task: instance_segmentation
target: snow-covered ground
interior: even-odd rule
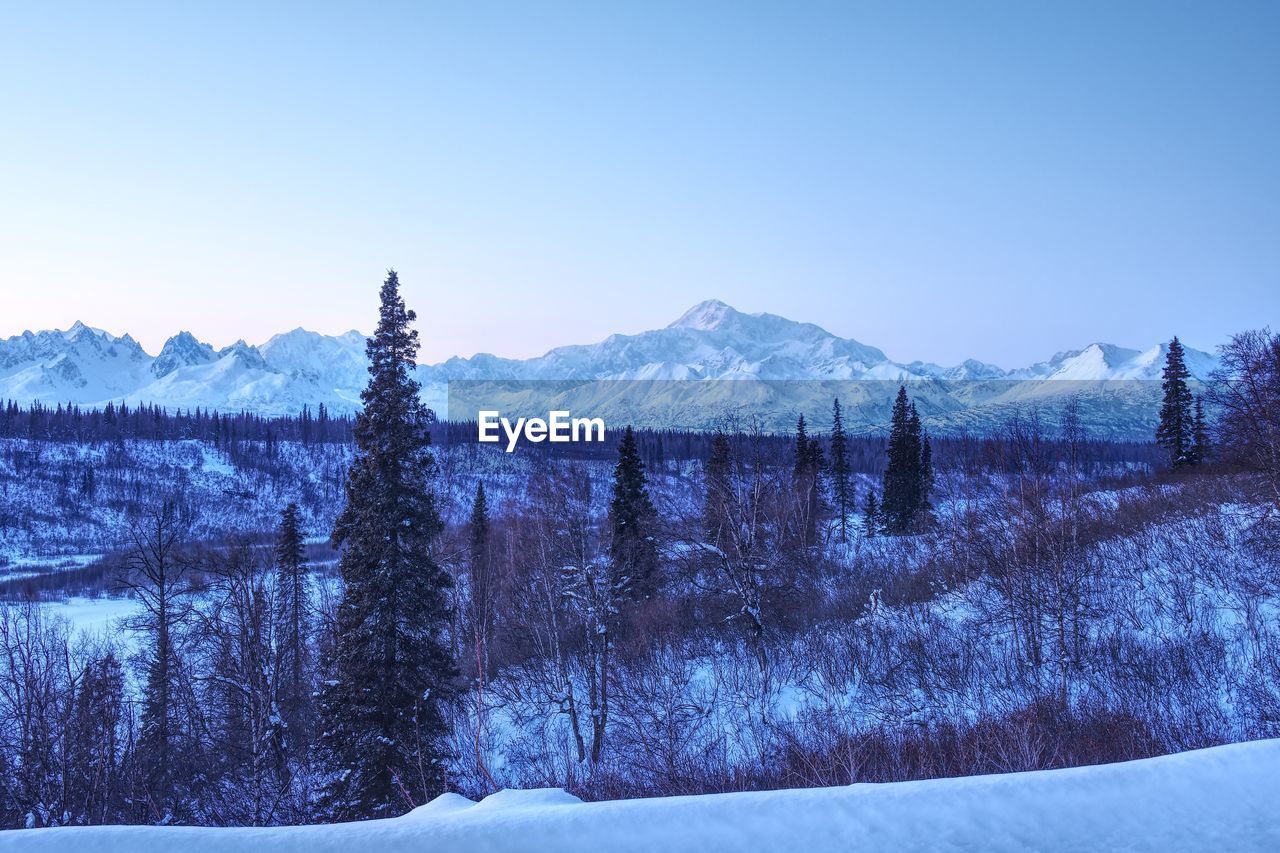
[[[270,828],[93,827],[0,832],[0,850],[113,853],[151,853],[155,851],[304,851],[308,853],[382,851],[674,851],[745,853],[749,851],[1023,851],[1272,851],[1280,849],[1280,811],[1274,793],[1280,785],[1280,739],[1225,746],[1122,764],[993,776],[828,788],[584,803],[558,789],[500,792],[477,803],[449,793],[399,819],[325,826]]]
[[[138,521],[140,508],[173,495],[192,510],[191,540],[219,540],[231,536],[271,531],[286,503],[300,503],[304,527],[310,536],[327,535],[342,504],[342,485],[353,450],[352,446],[331,444],[305,446],[297,442],[282,442],[268,455],[256,444],[240,457],[196,440],[69,444],[0,437],[0,575],[26,575],[79,567],[129,545],[129,527]],[[90,491],[80,487],[91,471],[96,486]]]
[[[125,620],[136,615],[142,609],[138,599],[123,597],[102,597],[98,598],[72,597],[65,600],[46,602],[42,604],[48,616],[67,620],[73,633],[85,633],[94,638],[123,639],[129,636],[123,627]],[[0,606],[15,606],[7,603]]]

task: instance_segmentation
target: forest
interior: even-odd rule
[[[903,387],[884,435],[845,435],[839,405],[798,419],[793,435],[770,435],[748,420],[699,434],[624,429],[602,452],[505,452],[457,440],[422,407],[406,369],[418,344],[393,273],[383,288],[383,321],[370,344],[371,372],[362,415],[350,421],[319,413],[272,420],[147,409],[89,412],[5,407],[0,426],[0,531],[42,523],[102,550],[93,583],[134,606],[117,631],[88,633],[50,613],[57,584],[9,585],[0,613],[0,826],[121,823],[275,825],[399,815],[446,789],[476,797],[506,787],[559,787],[592,799],[906,780],[1112,762],[1280,734],[1280,335],[1246,331],[1222,348],[1223,377],[1196,398],[1171,347],[1158,433],[1149,444],[1092,441],[1064,406],[1050,430],[1032,409],[984,437],[930,436]],[[94,515],[112,506],[113,530],[62,524],[60,516]],[[21,502],[24,484],[53,501]]]

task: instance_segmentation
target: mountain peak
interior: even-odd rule
[[[230,356],[234,358],[242,365],[250,368],[266,370],[268,365],[259,349],[246,343],[243,339],[238,339],[236,342],[216,352],[216,356],[220,359]]]
[[[159,378],[171,373],[180,367],[210,362],[216,357],[211,346],[201,342],[188,331],[184,330],[169,338],[165,343],[160,353],[152,364],[151,371],[155,377]]]
[[[729,320],[740,315],[738,311],[721,300],[715,299],[709,299],[696,304],[668,326],[668,328],[682,328],[707,331],[722,327]]]
[[[90,326],[77,319],[69,329],[62,333],[64,338],[69,341],[73,341],[77,339],[82,335],[88,335],[92,337],[105,338],[110,338],[111,336],[103,330]]]

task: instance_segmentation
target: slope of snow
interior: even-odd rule
[[[326,826],[255,829],[116,827],[22,830],[0,833],[0,848],[36,853],[157,853],[170,850],[364,853],[368,851],[591,851],[690,851],[694,853],[747,853],[751,851],[1027,851],[1271,851],[1280,849],[1280,812],[1274,798],[1280,779],[1280,739],[1225,746],[1142,761],[1074,769],[890,784],[862,784],[845,787],[582,803],[560,790],[502,791],[476,804],[455,794],[446,794],[398,819]]]
[[[276,335],[258,348],[270,369],[287,374],[297,381],[309,382],[322,391],[333,393],[355,389],[357,393],[367,380],[366,337],[354,329],[340,336],[326,336],[297,327],[291,332]]]
[[[15,399],[25,403],[37,399],[53,401],[101,399],[125,393],[150,380],[149,367],[153,361],[130,336],[115,337],[77,322],[67,331],[27,332],[0,342],[0,398]]]

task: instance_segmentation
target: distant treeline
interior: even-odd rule
[[[978,436],[953,436],[931,437],[934,464],[941,468],[960,469],[970,472],[1002,470],[1011,442],[1020,446],[1032,442],[1047,464],[1056,464],[1071,456],[1080,464],[1091,466],[1135,465],[1159,468],[1164,453],[1154,442],[1097,440],[1082,436],[1071,442],[1049,435],[1037,421],[1013,419],[995,434]],[[648,466],[687,460],[704,461],[710,457],[717,431],[633,428],[639,454]],[[545,442],[534,444],[521,440],[517,452],[533,452],[560,458],[615,460],[621,429],[610,429],[603,443],[574,442],[553,444]],[[851,473],[882,474],[887,457],[888,436],[882,433],[846,437],[846,451]],[[437,423],[432,430],[434,443],[475,446],[478,452],[502,454],[500,445],[482,445],[477,442],[478,426],[475,420]],[[744,447],[749,441],[758,453],[769,459],[788,459],[794,451],[797,437],[787,434],[749,435],[729,432],[730,444]],[[829,435],[819,433],[810,435],[829,456]]]
[[[251,443],[269,451],[278,441],[308,444],[353,444],[354,417],[347,415],[331,415],[322,403],[314,411],[305,405],[298,415],[266,417],[247,412],[230,414],[201,408],[172,412],[151,403],[134,406],[109,404],[103,408],[83,408],[70,404],[51,407],[36,403],[26,408],[11,400],[0,409],[0,438],[20,438],[68,444],[88,444],[129,440],[154,441],[199,440],[224,449]],[[640,455],[647,464],[708,459],[716,432],[637,428],[635,434]],[[1013,421],[997,435],[937,437],[933,439],[934,462],[940,467],[991,468],[992,461],[1003,456],[1001,448],[1021,426]],[[1161,455],[1154,443],[1086,440],[1076,442],[1075,451],[1085,463],[1108,464],[1122,463],[1157,464]],[[520,450],[566,458],[610,460],[616,456],[616,429],[601,443],[520,444]],[[848,438],[848,455],[852,471],[877,474],[884,470],[887,436],[867,435]],[[485,452],[502,452],[498,446],[478,446],[476,421],[440,422],[431,424],[432,441],[438,445],[475,445]],[[792,435],[755,436],[756,445],[777,456],[791,451],[795,440]],[[1040,435],[1039,439],[1050,450],[1059,443]]]
[[[322,403],[313,411],[307,406],[296,416],[263,417],[249,412],[227,413],[199,408],[171,413],[165,408],[152,404],[133,406],[109,403],[102,409],[86,409],[72,404],[50,407],[37,403],[25,408],[10,399],[0,411],[0,438],[19,438],[66,443],[95,443],[122,440],[171,441],[193,439],[224,447],[245,441],[272,443],[280,441],[300,442],[304,444],[351,444],[354,420],[351,416],[331,415]]]

